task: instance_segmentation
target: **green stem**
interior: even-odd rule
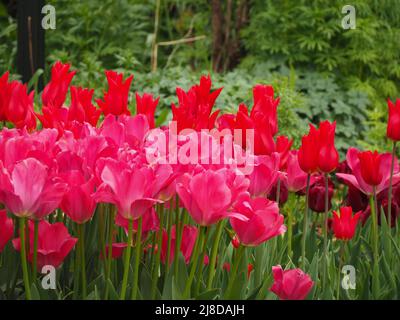
[[[305,197],[306,197],[305,205],[305,209],[303,221],[303,225],[302,244],[302,262],[301,260],[303,271],[305,267],[306,242],[306,238],[308,223],[308,214],[309,210],[308,205],[309,198],[310,180],[311,175],[309,173],[307,177],[306,193]]]
[[[374,187],[373,190],[373,194],[370,198],[370,208],[372,220],[372,233],[373,245],[372,243],[373,251],[373,258],[374,262],[373,267],[373,275],[372,288],[373,294],[376,298],[379,292],[379,266],[378,261],[379,263],[378,243],[379,239],[378,238],[377,219],[376,206],[376,187]]]
[[[75,250],[75,254],[74,271],[74,283],[73,296],[73,300],[79,299],[78,298],[78,296],[80,284],[80,269],[81,261],[80,263],[81,256],[80,252],[79,235],[79,230],[80,229],[76,230],[78,234],[78,242],[77,246]]]
[[[152,272],[152,278],[151,295],[151,299],[155,299],[159,273],[161,256],[162,246],[163,221],[164,220],[162,207],[160,207],[159,218],[160,223],[159,225],[159,229],[157,233],[157,251],[155,259],[155,261]],[[175,254],[177,254],[176,251]]]
[[[200,291],[200,286],[202,281],[203,273],[204,259],[205,259],[207,244],[208,239],[210,230],[210,228],[206,227],[205,236],[203,242],[203,243],[200,254],[200,260],[198,264],[198,268],[197,272],[198,276],[198,282],[197,280],[195,291],[196,295],[198,295]]]
[[[245,247],[241,244],[237,250],[234,262],[232,268],[229,278],[228,285],[224,296],[226,300],[231,298],[230,297],[234,282],[237,276],[238,271],[241,260],[245,251]]]
[[[215,265],[218,252],[219,244],[223,229],[225,224],[225,220],[222,220],[218,222],[218,223],[213,244],[211,251],[211,257],[209,265],[209,270],[207,284],[207,290],[210,290],[212,287],[212,285],[216,270],[216,266]]]
[[[199,234],[196,240],[194,251],[192,255],[192,264],[188,280],[187,280],[183,294],[183,298],[185,299],[189,298],[192,284],[195,274],[197,267],[200,254],[199,254],[201,249],[203,246],[204,235],[204,231],[205,227],[201,226],[199,230]]]
[[[39,227],[39,222],[38,220],[34,220],[34,235],[33,254],[32,271],[33,281],[36,281],[37,273],[37,261],[38,245]]]
[[[166,262],[166,273],[168,273],[170,262],[171,247],[172,241],[171,233],[173,221],[173,210],[172,206],[173,200],[171,200],[170,203],[170,209],[168,213],[167,233],[168,235],[167,251]]]
[[[292,258],[293,252],[292,247],[293,227],[293,212],[294,213],[297,206],[297,202],[296,201],[296,206],[294,206],[294,200],[295,194],[293,193],[289,193],[289,205],[287,214],[288,218],[287,234],[288,240],[288,255],[291,259]]]
[[[345,244],[345,242],[341,241],[340,244],[339,262],[338,263],[338,275],[337,292],[337,300],[340,300],[340,292],[341,274],[341,270],[343,259]]]
[[[141,216],[138,221],[138,224],[136,237],[135,260],[133,278],[133,286],[131,299],[134,300],[138,299],[137,298],[138,286],[139,272],[139,268],[141,255],[142,227],[142,223],[143,219]],[[161,251],[161,248],[158,249]]]
[[[26,299],[28,300],[32,300],[28,271],[26,252],[26,235],[25,231],[26,225],[26,217],[21,217],[19,223],[20,244],[21,248],[20,252],[23,274],[23,278],[24,282]]]
[[[78,238],[81,258],[80,263],[81,261],[81,270],[82,290],[82,298],[86,300],[87,292],[86,271],[85,252],[84,235],[85,237],[84,230],[84,224],[79,224],[78,227]]]
[[[108,249],[108,253],[106,266],[106,280],[105,295],[105,299],[108,299],[110,282],[111,282],[112,257],[112,246],[113,242],[114,224],[115,209],[114,207],[110,205],[109,210],[109,222]]]
[[[128,227],[128,239],[127,243],[128,245],[125,253],[124,260],[124,271],[122,284],[120,296],[120,300],[125,300],[127,288],[128,278],[130,266],[131,251],[133,236],[133,220],[129,218]]]
[[[323,250],[324,254],[323,255],[323,278],[322,285],[324,289],[326,286],[327,267],[328,251],[328,223],[329,201],[329,178],[327,172],[325,175],[325,209],[323,225],[323,235],[324,239],[323,244],[324,245]]]
[[[390,234],[391,226],[391,212],[392,192],[392,184],[394,169],[394,165],[396,154],[396,141],[394,141],[393,144],[392,154],[391,165],[390,178],[389,182],[388,199],[388,234]],[[389,241],[389,252],[391,252],[391,241]]]

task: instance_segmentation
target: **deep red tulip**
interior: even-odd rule
[[[8,242],[13,237],[14,229],[14,224],[12,219],[7,217],[7,215],[6,210],[0,210],[0,253],[2,252],[5,246]]]
[[[392,198],[391,207],[391,218],[390,227],[393,228],[396,226],[398,217],[399,217],[400,213],[400,208],[397,202],[393,199]],[[388,221],[388,208],[389,206],[388,199],[386,198],[382,200],[378,198],[378,207],[382,209],[385,216],[387,223]],[[361,215],[361,221],[363,225],[366,223],[371,214],[370,206],[367,206]],[[382,219],[382,215],[381,213],[377,213],[377,219],[378,225],[381,225]]]
[[[400,99],[396,99],[395,103],[393,103],[389,98],[388,101],[388,111],[389,113],[387,125],[387,137],[392,140],[395,141],[400,141]]]
[[[329,123],[329,121],[324,121],[320,123],[319,130],[319,147],[318,166],[320,171],[324,173],[329,173],[336,169],[339,162],[339,155],[335,147],[334,142],[335,137],[336,121]]]
[[[108,84],[108,91],[104,93],[104,100],[97,99],[96,101],[102,111],[105,115],[111,114],[116,116],[124,114],[126,115],[130,115],[130,111],[128,109],[128,99],[131,83],[133,79],[133,75],[124,80],[122,73],[118,73],[114,71],[105,71],[106,75]]]
[[[75,71],[69,72],[71,65],[69,64],[64,64],[57,60],[53,66],[51,72],[51,79],[49,83],[44,87],[42,95],[42,102],[45,107],[61,108],[65,101],[68,92],[69,86],[76,72]]]
[[[308,135],[303,136],[301,145],[298,152],[298,160],[300,168],[305,172],[309,174],[314,173],[318,171],[319,155],[319,137],[317,129],[312,125],[310,123],[310,130]]]
[[[309,197],[309,208],[315,212],[321,213],[325,211],[325,177],[321,175],[315,178],[315,182],[310,186]],[[330,210],[332,206],[331,202],[334,192],[334,186],[333,182],[329,178],[328,185],[328,209]]]
[[[282,205],[286,203],[288,199],[289,192],[288,191],[287,185],[281,180],[280,186],[279,205]],[[270,200],[275,201],[277,200],[277,193],[278,183],[275,183],[270,192],[269,193],[267,198]]]
[[[358,212],[353,216],[351,207],[340,207],[340,215],[335,211],[333,211],[333,216],[332,227],[335,237],[342,240],[349,240],[353,238],[361,212],[362,211]]]
[[[149,125],[151,129],[155,127],[155,112],[159,101],[159,97],[156,99],[154,99],[152,94],[144,93],[141,97],[137,92],[136,95],[136,106],[137,114],[142,114],[146,115]]]
[[[314,284],[314,283],[308,274],[304,273],[301,269],[292,269],[284,271],[280,265],[272,267],[274,282],[270,289],[270,291],[274,293],[282,300],[304,300],[310,292]]]
[[[345,201],[346,205],[351,207],[354,212],[362,211],[366,209],[369,203],[369,199],[368,196],[350,184],[348,188],[346,199]]]
[[[56,268],[60,266],[66,257],[74,247],[78,239],[73,237],[69,234],[68,229],[61,223],[57,223],[51,224],[45,220],[41,220],[39,224],[37,267],[39,271],[46,265],[50,265]],[[28,225],[29,229],[29,244],[28,261],[32,263],[33,258],[34,238],[34,225],[32,221],[29,221]],[[13,240],[13,245],[16,251],[20,251],[21,246],[19,238]]]
[[[360,162],[361,175],[364,180],[368,185],[373,186],[378,186],[382,181],[383,177],[383,173],[379,169],[381,165],[381,155],[377,151],[373,152],[369,151],[365,151],[358,154]]]
[[[235,211],[247,217],[247,221],[240,220],[234,217],[230,217],[230,222],[239,239],[240,243],[247,246],[256,246],[276,236],[283,234],[287,230],[283,223],[285,218],[279,212],[279,208],[276,203],[264,198],[256,198],[252,199],[249,194],[242,194],[236,204],[234,208]]]

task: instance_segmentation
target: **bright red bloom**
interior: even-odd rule
[[[305,172],[311,174],[318,171],[319,153],[319,137],[317,129],[312,125],[310,123],[310,129],[309,134],[302,137],[302,143],[299,149],[298,154],[298,161],[301,169]]]
[[[126,247],[128,246],[127,243],[113,243],[112,246],[112,259],[117,259],[121,258]],[[106,244],[105,249],[106,259],[108,256],[109,250],[109,246],[110,245]],[[103,256],[102,252],[101,251],[100,258],[100,259],[104,260],[105,259]]]
[[[251,263],[249,263],[247,267],[247,277],[249,280],[252,271],[254,270],[254,265]]]
[[[293,139],[289,139],[288,137],[284,136],[278,136],[276,140],[275,149],[278,154],[279,152],[280,160],[280,167],[279,165],[280,170],[282,170],[286,169],[287,160],[289,155],[290,149],[293,143]]]
[[[78,240],[70,235],[67,228],[61,223],[57,223],[51,224],[45,220],[39,221],[39,224],[37,265],[39,273],[43,266],[48,265],[58,268],[62,263],[66,257],[74,247]],[[29,245],[28,260],[31,264],[33,259],[34,237],[34,225],[32,221],[28,221],[29,235]],[[20,251],[21,245],[19,238],[13,240],[13,245],[16,251]]]
[[[16,128],[21,128],[25,127],[29,130],[34,130],[36,127],[36,118],[34,112],[34,91],[28,94],[28,87],[18,81],[13,81],[9,83],[4,82],[3,87],[0,91],[0,117],[5,121],[13,123]]]
[[[230,217],[230,222],[239,239],[240,243],[247,246],[256,246],[276,236],[283,234],[287,230],[283,223],[285,218],[279,212],[278,205],[273,201],[263,198],[256,198],[252,199],[249,194],[242,194],[234,207],[234,211],[240,213],[249,219],[246,221],[240,220],[234,217]]]
[[[51,79],[50,81],[43,90],[42,97],[42,102],[44,106],[48,107],[61,108],[65,102],[66,96],[68,92],[69,86],[76,72],[76,71],[69,72],[71,65],[69,64],[64,64],[57,60],[53,66],[51,72]]]
[[[128,109],[128,99],[131,83],[133,79],[133,74],[125,80],[123,78],[123,74],[112,71],[105,71],[106,75],[108,84],[108,91],[104,93],[104,100],[97,99],[96,101],[99,106],[104,114],[105,115],[111,114],[119,116],[123,114],[130,115],[130,111]]]
[[[284,271],[280,265],[272,267],[274,282],[270,289],[270,291],[274,293],[282,300],[304,300],[307,296],[313,287],[314,283],[308,274],[304,273],[301,269],[292,269]]]
[[[156,99],[154,99],[152,94],[144,93],[141,98],[141,96],[137,93],[136,94],[136,106],[137,114],[142,114],[146,115],[149,125],[149,126],[152,130],[155,126],[155,112],[159,101],[159,97]]]
[[[353,216],[351,207],[340,207],[340,215],[335,211],[333,211],[333,218],[332,227],[336,238],[343,240],[349,240],[353,238],[357,225],[359,219],[361,214],[361,211],[358,212]]]
[[[185,225],[183,228],[181,246],[180,251],[184,257],[186,264],[189,264],[190,260],[198,234],[198,229],[194,226]],[[166,263],[168,247],[168,236],[167,231],[163,230],[162,246],[161,257],[161,262]],[[171,230],[171,240],[170,259],[169,258],[170,265],[174,261],[175,253],[176,233],[176,229],[174,224]]]
[[[0,210],[0,253],[1,253],[8,242],[13,237],[14,229],[14,224],[12,219],[7,217],[7,215],[6,210]]]
[[[377,186],[382,182],[383,176],[382,172],[379,169],[381,165],[381,155],[377,151],[373,152],[369,151],[365,151],[358,154],[360,162],[361,175],[365,182],[371,186]]]
[[[187,92],[178,87],[176,93],[179,103],[177,108],[173,102],[171,106],[173,115],[173,121],[177,121],[177,128],[178,132],[188,128],[196,130],[206,129],[210,129],[214,128],[215,121],[220,111],[218,110],[212,113],[211,112],[217,98],[222,90],[222,88],[217,89],[211,93],[212,82],[210,76],[202,76],[200,79],[200,84],[192,86]]]
[[[234,236],[231,241],[232,244],[234,248],[237,248],[235,249],[239,248],[240,244],[240,242],[237,236]]]
[[[96,127],[101,111],[92,104],[92,100],[94,91],[93,89],[89,89],[71,86],[71,104],[68,110],[68,122],[75,121],[81,123],[88,122],[94,127]]]
[[[387,137],[394,141],[400,141],[400,99],[396,99],[395,105],[389,98],[388,100],[388,111],[389,113],[387,127]]]
[[[318,166],[320,171],[325,173],[329,173],[336,169],[338,165],[339,161],[339,156],[334,144],[336,124],[336,121],[329,123],[329,121],[324,121],[320,123],[319,130],[319,149]]]
[[[8,107],[10,93],[8,82],[9,77],[9,73],[7,70],[7,72],[3,74],[0,78],[0,121],[6,121],[7,119],[5,114],[6,110],[6,107]]]

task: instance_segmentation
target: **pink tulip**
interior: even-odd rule
[[[302,190],[306,188],[307,180],[307,175],[300,167],[297,156],[298,150],[294,150],[289,152],[287,162],[287,166],[285,176],[283,180],[287,186],[289,191],[294,193]]]
[[[277,203],[264,198],[250,198],[250,194],[242,194],[240,198],[235,205],[234,210],[248,218],[248,220],[244,221],[231,216],[230,222],[239,239],[240,243],[247,246],[256,246],[274,237],[282,234],[286,231],[286,227],[283,225],[284,219],[283,215],[280,214]]]
[[[150,208],[149,211],[143,214],[142,227],[142,235],[143,239],[146,239],[149,232],[154,231],[158,231],[159,229],[159,219],[157,214],[154,208]],[[129,225],[129,220],[125,218],[118,214],[115,218],[115,224],[118,226],[123,227],[126,234],[128,234],[129,230],[128,231]],[[133,221],[133,232],[137,231],[138,224],[138,220],[134,220],[136,221]]]
[[[247,220],[243,215],[231,212],[230,210],[233,200],[232,193],[227,183],[227,177],[224,170],[216,171],[206,170],[196,174],[192,177],[186,174],[182,178],[177,184],[177,192],[183,204],[196,223],[203,226],[208,226],[213,224],[224,218],[231,217]]]
[[[101,177],[102,183],[96,193],[95,197],[97,202],[113,203],[118,208],[118,214],[127,219],[131,219],[135,220],[142,216],[147,211],[160,200],[152,198],[151,192],[151,188],[153,181],[153,177],[151,169],[146,167],[131,168],[124,162],[111,159],[107,159],[101,173]]]
[[[255,156],[254,165],[252,172],[249,176],[250,183],[249,187],[249,191],[251,195],[256,197],[261,196],[267,196],[270,191],[275,184],[278,178],[279,166],[280,162],[278,153],[274,153],[270,156]]]
[[[49,172],[49,168],[36,159],[32,158],[28,158],[17,163],[9,173],[0,161],[0,199],[13,214],[19,217],[31,217],[39,220],[49,214],[57,208],[60,203],[66,189],[66,186],[59,177],[52,176],[51,172]]]
[[[359,157],[360,151],[355,148],[349,148],[347,152],[346,160],[348,165],[352,171],[352,174],[337,173],[336,175],[347,183],[350,184],[367,195],[373,195],[373,186],[368,184],[363,178],[361,170],[360,160]],[[390,153],[385,153],[381,155],[380,165],[378,168],[374,168],[374,170],[377,170],[382,177],[381,182],[376,187],[376,193],[378,194],[389,187],[390,174],[390,170],[392,157]],[[400,175],[398,163],[396,157],[395,159],[393,181],[393,186],[400,181]]]
[[[45,220],[41,220],[39,224],[37,265],[39,272],[43,266],[50,265],[56,268],[60,266],[66,257],[74,247],[78,239],[73,237],[69,234],[68,229],[61,223],[57,223],[51,224]],[[32,221],[29,221],[28,225],[29,229],[29,244],[28,261],[32,263],[33,258],[34,238],[34,225]],[[20,251],[21,245],[19,238],[13,240],[13,245],[16,251]]]
[[[304,273],[301,269],[292,269],[284,271],[280,265],[272,267],[274,282],[270,290],[270,291],[274,293],[282,300],[304,300],[307,296],[313,287],[314,283],[308,274]]]
[[[95,179],[92,175],[89,179],[85,179],[84,175],[81,171],[75,170],[70,172],[66,175],[65,179],[68,184],[68,186],[60,205],[61,208],[68,217],[73,221],[81,225],[91,219],[95,211],[96,203],[93,197],[95,190]]]
[[[13,221],[12,219],[7,217],[7,215],[6,210],[0,210],[0,253],[1,253],[8,242],[13,236],[14,230],[14,226]]]

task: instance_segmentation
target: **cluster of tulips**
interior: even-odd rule
[[[0,268],[9,268],[10,279],[0,284],[0,289],[7,298],[40,298],[40,278],[44,267],[51,266],[57,270],[57,290],[62,298],[88,299],[197,298],[264,298],[267,291],[281,299],[306,299],[319,286],[328,286],[327,259],[330,241],[341,242],[343,249],[356,233],[358,224],[371,220],[372,275],[374,290],[379,290],[379,225],[384,218],[394,228],[400,205],[400,173],[395,153],[396,141],[400,141],[400,101],[389,105],[388,137],[394,141],[393,153],[383,154],[349,148],[345,162],[340,162],[334,141],[336,122],[322,121],[318,128],[311,125],[298,150],[291,150],[293,140],[278,134],[277,110],[279,103],[271,86],[256,85],[253,90],[253,106],[240,105],[236,114],[222,114],[212,109],[222,89],[212,90],[211,78],[205,76],[187,91],[177,87],[178,105],[172,105],[172,121],[176,123],[176,133],[169,126],[155,127],[155,113],[159,100],[147,93],[136,95],[136,112],[133,116],[128,108],[129,93],[133,76],[126,78],[115,71],[106,71],[108,90],[93,104],[93,90],[70,86],[75,73],[68,64],[57,62],[52,68],[51,79],[42,92],[40,103],[34,103],[34,93],[19,81],[10,81],[8,72],[0,78],[0,120],[4,122],[0,137]],[[321,266],[316,274],[305,273],[310,269],[307,252],[307,238],[314,233],[318,234],[323,251]],[[282,248],[281,261],[290,261],[285,268],[278,264],[265,269],[267,254]],[[330,215],[335,187],[347,190],[339,208]],[[193,159],[188,154],[211,146],[213,151]],[[173,147],[159,148],[162,136],[177,142]],[[317,229],[309,210],[324,213]],[[305,203],[302,213],[293,210],[293,203],[300,204]],[[242,133],[239,141],[232,138],[237,131]],[[299,254],[294,244],[301,237]],[[68,93],[70,97],[69,107],[65,105]],[[18,262],[11,258],[19,252]],[[250,170],[242,166],[250,163]]]

